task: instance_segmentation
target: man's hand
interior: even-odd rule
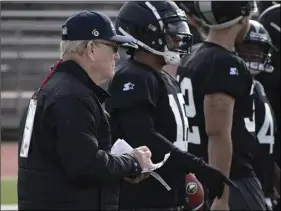
[[[142,147],[135,148],[130,154],[135,157],[138,161],[142,169],[149,169],[153,167],[153,164],[151,160],[151,152],[148,147],[144,146],[140,146]]]
[[[215,199],[217,197],[219,200],[222,196],[225,188],[225,185],[227,185],[231,188],[237,188],[237,187],[234,183],[218,170],[211,166],[207,164],[206,163],[203,167],[203,168],[200,173],[197,173],[196,175],[200,182],[207,186],[208,191],[208,198],[211,200]]]
[[[150,175],[150,173],[145,173],[141,174],[139,177],[133,178],[124,178],[125,181],[130,183],[133,184],[137,184],[144,180],[145,179],[147,179]]]
[[[227,202],[228,201],[217,199],[215,199],[211,207],[211,211],[215,211],[220,210],[228,211],[229,210],[229,206]]]

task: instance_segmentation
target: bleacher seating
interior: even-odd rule
[[[59,58],[59,44],[61,33],[61,25],[67,18],[76,12],[86,9],[104,12],[114,21],[118,11],[124,1],[99,1],[86,0],[82,1],[33,1],[29,3],[19,2],[9,2],[1,3],[1,95],[1,117],[2,127],[17,127],[23,110],[26,106],[28,102],[28,97],[38,86],[50,68]],[[30,91],[29,94],[20,95],[12,92],[20,92],[22,91]]]
[[[30,93],[36,89],[50,68],[59,58],[59,45],[61,33],[61,25],[68,17],[79,11],[86,9],[104,12],[114,21],[118,11],[123,2],[111,1],[104,2],[100,1],[65,1],[61,2],[57,1],[35,1],[31,3],[18,2],[1,3],[1,95],[1,111],[2,127],[16,128],[17,127],[24,108],[26,107]],[[28,91],[26,95],[18,95],[17,92]]]

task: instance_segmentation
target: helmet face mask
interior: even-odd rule
[[[189,54],[192,43],[192,36],[189,30],[189,28],[187,22],[181,21],[175,21],[177,22],[173,22],[166,24],[165,31],[165,43],[168,49],[171,51],[177,52],[181,54]]]
[[[271,73],[274,69],[271,64],[271,55],[274,49],[272,43],[271,45],[271,40],[267,32],[261,24],[256,21],[252,20],[250,22],[250,29],[245,38],[244,42],[238,45],[236,45],[236,49],[239,55],[246,63],[251,74],[255,75],[263,71]]]
[[[252,42],[254,43],[245,43],[238,46],[237,47],[237,51],[238,51],[241,58],[245,61],[247,66],[249,70],[252,75],[255,75],[263,71],[269,72],[273,72],[273,67],[270,65],[271,59],[270,60],[271,55],[270,51],[271,47],[266,45],[267,44],[263,44],[256,42]]]

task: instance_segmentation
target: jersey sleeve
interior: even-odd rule
[[[246,93],[250,94],[251,85],[252,85],[251,77],[245,65],[240,62],[234,58],[218,58],[210,64],[208,73],[207,77],[205,90],[205,94],[211,94],[219,92],[227,94],[231,96],[236,99],[237,98],[241,98]]]
[[[149,105],[155,107],[159,96],[158,92],[158,82],[154,75],[149,73],[139,74],[128,72],[122,72],[116,74],[111,82],[109,86],[109,92],[111,96],[106,103],[106,108],[110,113],[115,109],[127,108],[138,105]]]

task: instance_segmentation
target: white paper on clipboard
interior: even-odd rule
[[[30,146],[31,138],[33,130],[34,119],[37,105],[37,100],[35,99],[31,99],[29,104],[28,111],[26,119],[26,121],[23,136],[22,141],[20,153],[20,157],[23,157],[27,159]]]
[[[159,168],[162,167],[169,157],[170,155],[170,153],[168,153],[164,156],[164,160],[161,162],[153,165],[153,168],[147,169],[143,169],[142,173],[151,173],[151,177],[152,176],[162,184],[166,189],[166,190],[170,191],[171,189],[169,186],[163,179],[160,175],[155,172],[154,171]],[[111,149],[111,154],[120,155],[127,153],[130,153],[133,149],[126,141],[122,139],[118,139],[114,144]]]
[[[120,154],[130,153],[133,149],[126,141],[122,139],[118,139],[114,144],[111,149],[111,154],[122,155]],[[143,169],[142,173],[151,172],[163,166],[165,162],[166,162],[170,155],[170,153],[167,153],[164,157],[163,161],[156,164],[153,164],[153,167],[148,169]]]

